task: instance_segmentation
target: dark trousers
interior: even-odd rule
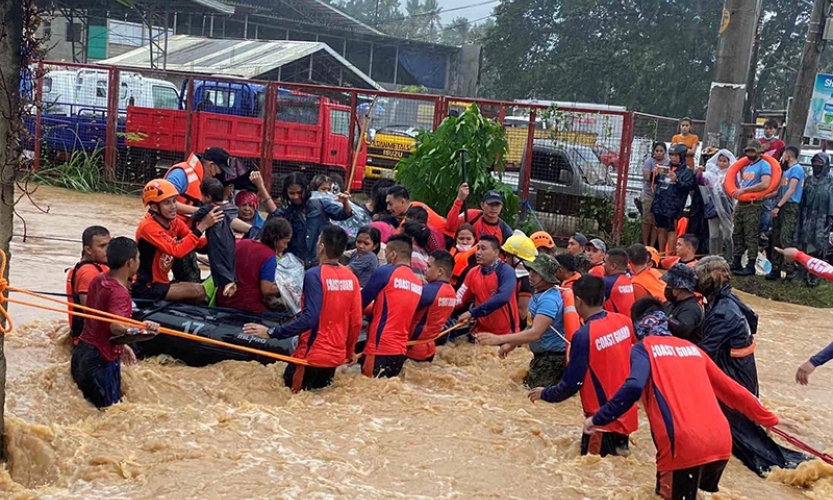
[[[771,241],[773,246],[783,248],[788,248],[793,246],[793,240],[799,212],[798,203],[787,203],[783,208],[779,210],[778,216],[773,220],[773,231]],[[783,256],[777,252],[772,252],[770,259],[774,270],[779,270],[784,269],[784,263]]]
[[[201,274],[198,265],[196,253],[192,251],[187,255],[181,259],[175,259],[172,266],[172,270],[174,277],[174,281],[181,282],[202,283]]]
[[[581,445],[581,455],[585,455],[589,454],[604,457],[608,455],[619,456],[627,454],[629,450],[629,436],[614,432],[597,432],[591,435],[582,434]]]
[[[720,460],[699,466],[671,471],[657,472],[657,479],[655,492],[664,500],[697,500],[698,489],[712,493],[718,491],[718,485],[728,460]]]
[[[120,359],[108,362],[95,346],[82,341],[73,349],[71,361],[71,373],[74,380],[86,399],[99,408],[107,407],[116,403],[121,399],[121,364]]]
[[[361,358],[362,372],[365,376],[376,378],[390,378],[398,376],[401,372],[402,368],[407,357],[404,355],[366,355]]]
[[[754,266],[758,253],[758,242],[760,221],[760,217],[762,206],[760,202],[752,203],[738,203],[734,216],[734,230],[733,234],[734,258],[741,258],[744,253],[748,251],[749,266]]]
[[[288,365],[284,373],[284,381],[286,386],[296,392],[320,389],[331,385],[335,374],[336,368],[321,368],[291,364]]]

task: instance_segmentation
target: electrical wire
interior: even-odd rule
[[[439,9],[407,15],[401,17],[384,19],[382,20],[373,22],[371,26],[377,26],[394,22],[397,22],[420,17],[436,15],[482,6],[495,3],[499,3],[500,0],[486,0],[486,1],[448,9]]]

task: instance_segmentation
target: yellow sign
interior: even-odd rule
[[[728,27],[730,23],[731,18],[731,14],[728,9],[724,8],[723,10],[722,19],[719,31],[719,33],[721,36]]]
[[[401,144],[394,142],[373,141],[368,144],[369,149],[370,148],[386,149],[404,152],[410,152],[413,141],[412,139],[408,144]],[[387,155],[387,151],[385,154]]]

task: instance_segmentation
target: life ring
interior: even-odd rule
[[[771,166],[771,179],[768,187],[761,191],[746,193],[741,194],[737,199],[738,201],[747,202],[758,200],[773,192],[779,188],[782,175],[781,165],[771,156],[763,153],[762,158]],[[739,189],[738,184],[738,175],[743,167],[749,166],[750,161],[745,157],[743,157],[730,166],[725,178],[723,186],[725,191],[729,196],[734,197],[733,194]]]

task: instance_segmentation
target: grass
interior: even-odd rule
[[[34,172],[29,172],[30,180],[36,183],[61,187],[87,193],[96,192],[104,192],[125,194],[131,191],[121,184],[106,180],[103,171],[103,157],[101,149],[96,149],[91,152],[83,150],[75,150],[64,163],[51,164]]]
[[[777,301],[817,308],[833,308],[833,284],[822,280],[818,287],[812,288],[807,287],[802,280],[797,279],[791,282],[765,280],[763,276],[747,277],[732,276],[732,283],[734,288],[760,297]]]

